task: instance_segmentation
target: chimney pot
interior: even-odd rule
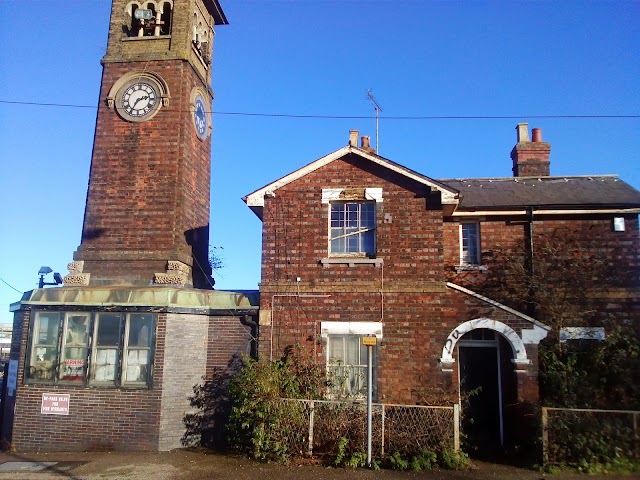
[[[357,147],[359,132],[358,130],[350,130],[349,133],[349,146],[356,147]]]
[[[517,143],[528,142],[529,142],[528,128],[528,124],[526,123],[519,123],[516,128],[517,132]]]
[[[542,130],[539,128],[533,128],[532,131],[532,142],[542,142]]]
[[[370,145],[370,137],[368,136],[362,136],[361,139],[361,148],[364,150],[368,150],[371,148]]]

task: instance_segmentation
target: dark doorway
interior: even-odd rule
[[[459,359],[460,389],[462,404],[462,431],[464,435],[467,452],[472,456],[478,458],[493,458],[501,452],[504,442],[504,433],[502,411],[503,404],[500,365],[500,345],[494,331],[473,331],[463,337],[459,343],[458,351]]]

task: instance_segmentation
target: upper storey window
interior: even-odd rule
[[[335,255],[352,255],[375,256],[376,246],[376,202],[337,202],[330,204],[330,254]]]
[[[478,265],[481,263],[480,252],[480,239],[479,222],[465,222],[460,224],[460,260],[462,265]]]
[[[126,8],[127,28],[128,37],[156,37],[170,34],[171,28],[172,1],[166,0],[158,0],[160,1],[134,2],[129,3]]]

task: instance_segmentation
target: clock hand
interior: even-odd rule
[[[135,107],[139,101],[144,100],[150,99],[149,98],[149,96],[143,96],[138,98],[137,98],[134,103],[133,105],[134,109]]]

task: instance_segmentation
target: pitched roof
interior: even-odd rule
[[[400,174],[417,182],[428,186],[433,190],[441,191],[443,204],[457,204],[457,191],[453,188],[423,175],[383,157],[354,146],[348,145],[316,160],[297,170],[245,196],[241,199],[261,218],[260,211],[264,205],[264,197],[273,194],[278,189],[334,161],[351,154],[356,155],[366,160]]]
[[[640,208],[640,192],[614,175],[590,176],[519,177],[497,178],[450,179],[439,179],[440,182],[460,192],[458,210],[493,210],[513,208],[544,207],[557,209],[612,208]]]

